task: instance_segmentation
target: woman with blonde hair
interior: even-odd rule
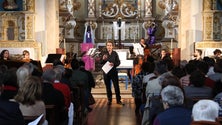
[[[24,117],[25,116],[39,116],[42,114],[44,115],[42,120],[41,123],[45,125],[47,124],[47,121],[45,119],[46,113],[45,109],[45,105],[41,98],[42,94],[42,87],[41,83],[40,78],[33,76],[29,76],[25,81],[23,85],[23,86],[20,87],[17,94],[14,99],[16,99],[14,100],[20,104],[20,106],[19,107]]]

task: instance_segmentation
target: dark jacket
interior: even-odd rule
[[[191,116],[191,110],[189,110],[185,108],[178,106],[174,106],[176,107],[171,107],[167,109],[163,112],[161,113],[155,118],[154,123],[153,125],[190,125],[191,121],[192,121]]]
[[[24,119],[21,112],[19,108],[19,104],[15,102],[12,102],[5,100],[0,99],[0,124],[3,125],[24,125]]]

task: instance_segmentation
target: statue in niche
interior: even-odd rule
[[[18,6],[15,1],[16,0],[5,0],[3,3],[3,8],[6,10],[15,10],[19,7]]]
[[[149,25],[147,32],[148,36],[149,36],[148,39],[148,45],[153,45],[154,44],[156,40],[155,39],[155,34],[157,25],[153,22]]]
[[[8,21],[7,35],[8,39],[9,40],[14,40],[14,27],[15,25],[13,21]]]

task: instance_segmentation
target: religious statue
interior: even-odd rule
[[[19,7],[18,6],[15,1],[16,0],[5,0],[3,3],[3,8],[6,10],[15,10]]]
[[[151,45],[155,43],[155,38],[156,26],[157,26],[153,21],[148,28],[147,33],[149,37],[148,38],[148,44]]]
[[[85,29],[84,38],[83,42],[86,43],[93,43],[94,45],[94,33],[90,24],[85,24]]]
[[[89,24],[86,29],[86,34],[85,35],[86,39],[86,43],[92,43],[92,39],[91,28]]]

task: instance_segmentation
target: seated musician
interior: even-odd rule
[[[3,50],[2,49],[0,56],[0,60],[10,60],[9,55],[9,50],[5,50],[7,49]]]
[[[33,60],[31,59],[30,58],[30,54],[28,50],[24,50],[23,53],[23,57],[22,61],[27,62],[29,62]]]

